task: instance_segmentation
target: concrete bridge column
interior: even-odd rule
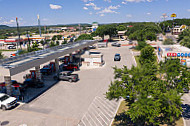
[[[40,79],[42,79],[40,70],[40,66],[36,66],[35,68],[36,72],[36,79],[42,80]]]
[[[59,59],[57,58],[56,57],[55,62],[56,72],[59,72]]]
[[[11,76],[4,76],[5,84],[6,86],[6,90],[8,95],[12,95],[12,85]]]

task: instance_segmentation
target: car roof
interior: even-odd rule
[[[1,97],[7,94],[1,93],[0,92],[0,97]]]
[[[62,73],[71,73],[73,71],[61,71],[63,72],[59,72]]]

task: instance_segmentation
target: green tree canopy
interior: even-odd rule
[[[190,73],[185,66],[181,65],[178,59],[169,59],[164,62],[160,62],[159,67],[156,67],[154,62],[149,61],[155,61],[155,55],[152,47],[145,47],[141,52],[141,57],[145,60],[141,67],[133,67],[129,69],[125,66],[121,68],[114,67],[115,80],[116,81],[112,82],[106,95],[108,99],[118,99],[122,96],[126,101],[130,101],[128,102],[129,110],[125,112],[126,116],[123,117],[122,121],[125,121],[126,125],[132,123],[127,120],[131,120],[133,125],[143,125],[141,126],[149,125],[153,125],[168,124],[172,125],[174,122],[180,118],[182,110],[181,105],[182,104],[181,99],[181,93],[183,93],[183,84],[189,85]],[[159,73],[163,77],[158,77]],[[176,81],[176,79],[181,81]]]
[[[174,43],[172,39],[170,38],[168,38],[163,41],[163,45],[173,45]]]
[[[120,25],[115,28],[119,31],[125,31],[127,29],[126,26],[122,25]]]
[[[93,40],[93,37],[89,34],[83,34],[79,36],[75,41],[84,40]]]
[[[150,46],[148,46],[144,47],[141,51],[141,52],[139,60],[140,64],[142,65],[146,63],[154,64],[156,60],[156,57],[154,52],[154,48]]]

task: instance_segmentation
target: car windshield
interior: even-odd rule
[[[120,56],[120,54],[115,54],[115,56]]]
[[[5,96],[0,97],[0,100],[1,102],[9,98],[9,96],[7,95],[3,95]]]

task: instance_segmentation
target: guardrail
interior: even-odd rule
[[[28,58],[26,57],[31,57],[38,56],[43,54],[48,53],[52,51],[55,51],[55,53],[60,49],[64,48],[65,47],[71,47],[78,44],[83,44],[85,42],[93,42],[96,40],[84,40],[76,42],[65,44],[66,45],[61,45],[45,49],[33,52],[23,54],[18,56],[5,59],[0,59],[0,65],[1,65],[12,62],[18,61],[24,59]]]

